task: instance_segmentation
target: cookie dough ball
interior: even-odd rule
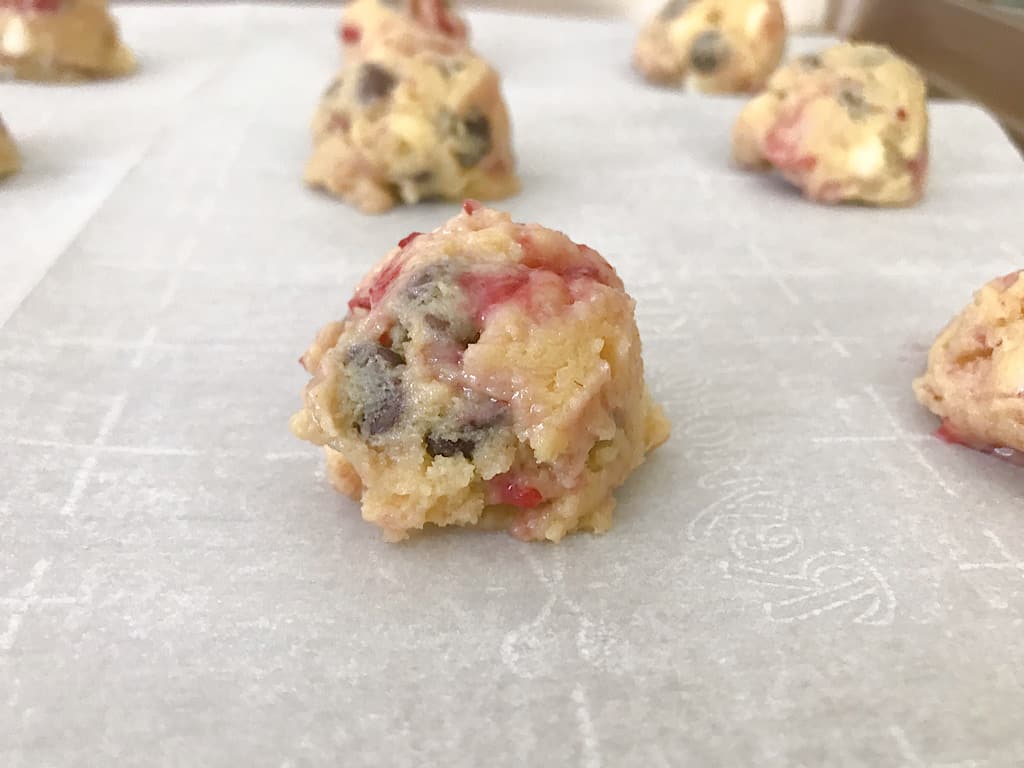
[[[909,205],[921,199],[928,166],[928,123],[925,83],[913,67],[884,47],[860,44],[839,44],[816,55],[804,56],[779,69],[770,80],[766,90],[746,105],[733,130],[733,154],[739,165],[753,169],[775,168],[809,198],[824,203],[854,202],[883,206]]]
[[[305,390],[305,408],[291,420],[297,436],[328,447],[328,471],[337,488],[362,500],[363,518],[380,526],[389,540],[398,540],[427,525],[505,527],[522,540],[557,540],[575,530],[605,531],[610,527],[615,490],[668,434],[668,423],[646,390],[633,302],[613,268],[595,251],[541,225],[513,223],[509,216],[468,200],[462,213],[431,234],[413,233],[401,241],[357,288],[345,319],[326,327],[300,361],[314,377]]]
[[[972,303],[950,322],[937,339],[929,352],[927,370],[913,385],[918,400],[944,421],[939,434],[951,441],[963,443],[975,448],[1007,454],[1007,449],[1024,453],[1024,271],[1017,271],[991,281],[977,292]]]
[[[461,200],[465,195],[488,200],[506,197],[518,191],[508,117],[496,72],[482,59],[467,50],[452,55],[424,52],[408,56],[388,47],[378,47],[359,64],[345,68],[326,91],[313,123],[314,150],[306,168],[306,182],[345,200],[367,213],[380,213],[400,202],[411,203],[431,199]]]
[[[2,119],[0,119],[0,179],[13,174],[19,170],[20,166],[20,158],[16,147],[13,140],[7,131]]]
[[[17,79],[44,81],[75,81],[122,76],[134,72],[136,68],[134,56],[120,41],[116,24],[109,14],[106,0],[0,0],[0,73],[7,71]]]
[[[464,48],[467,36],[466,24],[452,8],[449,0],[355,0],[346,7],[339,30],[347,61],[351,62],[363,58],[368,51],[384,43],[408,55],[427,50],[442,53],[452,53]]]
[[[779,0],[671,0],[641,32],[634,52],[634,64],[644,77],[654,83],[676,86],[683,84],[705,93],[732,93],[753,92],[761,88],[780,61],[785,47],[786,35],[785,19]]]

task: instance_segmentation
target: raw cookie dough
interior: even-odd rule
[[[766,91],[746,104],[733,130],[733,154],[739,165],[753,169],[775,168],[809,198],[824,203],[855,202],[883,206],[915,204],[923,194],[928,164],[928,122],[925,84],[914,68],[885,47],[842,43],[815,55],[804,56],[779,69],[769,81]]]
[[[412,203],[429,199],[459,200],[466,196],[491,200],[513,195],[519,188],[511,146],[509,122],[497,74],[484,60],[467,50],[451,55],[423,52],[408,57],[385,45],[372,50],[362,62],[346,67],[326,91],[313,123],[314,150],[306,168],[305,181],[347,201],[367,213],[380,213],[401,202]]]
[[[676,86],[684,84],[697,90],[709,93],[732,93],[753,92],[761,88],[780,61],[785,47],[786,35],[785,19],[779,0],[670,0],[640,33],[634,53],[634,65],[645,78],[655,83]]]
[[[122,76],[134,72],[136,68],[134,56],[120,41],[116,24],[109,14],[106,0],[0,0],[0,75],[7,70],[15,79],[46,81],[73,81]]]
[[[18,171],[20,167],[20,158],[17,149],[1,118],[0,120],[0,179],[8,176]]]
[[[410,233],[358,286],[345,320],[326,326],[300,361],[313,376],[304,394],[305,406],[290,422],[295,435],[327,447],[329,475],[337,488],[362,501],[363,518],[381,527],[387,540],[399,540],[428,524],[504,527],[523,540],[557,540],[575,530],[605,531],[610,527],[615,490],[669,433],[668,421],[647,394],[633,302],[614,270],[597,252],[539,224],[514,224],[508,215],[467,200],[463,212],[430,234]]]
[[[350,62],[358,60],[379,44],[385,43],[407,54],[428,50],[443,53],[452,53],[464,47],[467,35],[466,23],[452,10],[449,0],[355,0],[346,7],[339,30],[346,58]]]
[[[1017,271],[991,281],[977,292],[972,303],[950,322],[937,339],[929,352],[927,370],[913,385],[918,400],[944,421],[938,434],[948,440],[1020,460],[1024,451],[1024,271]]]

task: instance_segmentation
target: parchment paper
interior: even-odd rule
[[[622,488],[614,530],[550,546],[522,544],[502,534],[445,531],[392,547],[324,482],[319,453],[286,432],[306,377],[294,361],[321,323],[340,316],[356,279],[406,232],[438,226],[456,206],[427,205],[367,218],[300,185],[311,113],[336,64],[335,10],[238,5],[197,9],[119,7],[125,37],[139,52],[143,71],[128,81],[71,88],[0,84],[0,108],[26,153],[26,172],[0,188],[0,461],[0,766],[451,766],[1015,766],[1024,762],[1024,527],[1022,470],[930,437],[936,424],[909,392],[936,332],[983,281],[1021,265],[1024,166],[992,120],[975,107],[933,104],[933,177],[923,206],[893,211],[811,206],[775,180],[742,174],[728,164],[728,135],[741,100],[687,97],[642,86],[627,68],[633,32],[626,24],[474,14],[474,41],[504,72],[525,191],[505,204],[520,220],[539,220],[597,248],[616,265],[637,302],[649,379],[675,425],[672,439]]]

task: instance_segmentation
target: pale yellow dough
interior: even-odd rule
[[[304,394],[305,407],[291,421],[295,435],[327,447],[329,477],[340,491],[362,500],[363,518],[381,527],[387,539],[398,540],[428,525],[504,527],[523,540],[558,540],[574,530],[604,531],[610,528],[615,490],[669,433],[668,421],[647,393],[633,303],[613,269],[594,251],[538,224],[515,224],[508,215],[467,202],[465,211],[432,233],[408,237],[379,263],[357,289],[346,318],[325,327],[301,360],[313,377]]]
[[[43,81],[76,81],[124,76],[136,71],[136,61],[130,50],[121,43],[116,24],[109,14],[107,0],[5,0],[8,4],[0,6],[0,73],[5,71],[17,79]]]
[[[641,31],[634,52],[634,65],[645,78],[654,83],[673,86],[685,85],[706,93],[738,93],[755,91],[763,85],[782,58],[786,41],[786,23],[779,0],[670,0]]]
[[[467,196],[486,200],[501,199],[519,190],[512,150],[509,121],[497,73],[481,58],[466,50],[449,55],[426,51],[409,56],[387,46],[379,46],[358,63],[347,66],[326,90],[313,122],[314,149],[305,169],[306,182],[341,198],[367,213],[380,213],[398,204],[433,199],[460,200]]]
[[[20,168],[20,157],[16,145],[8,132],[2,120],[0,120],[0,179],[9,176],[17,172]]]
[[[925,83],[913,67],[886,48],[873,45],[843,43],[815,55],[803,56],[779,69],[770,80],[765,91],[749,102],[742,111],[733,130],[733,154],[738,165],[755,170],[774,168],[812,200],[827,203],[852,202],[882,206],[898,206],[916,203],[923,194],[928,168],[928,120]]]
[[[1024,452],[1024,270],[992,280],[976,293],[972,302],[946,326],[930,350],[926,373],[914,381],[914,392],[921,403],[944,420],[944,437],[983,449],[1009,448]]]

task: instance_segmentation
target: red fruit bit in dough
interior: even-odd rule
[[[400,248],[404,248],[422,234],[421,232],[412,232],[404,238],[399,241],[398,246]]]
[[[458,36],[460,32],[459,28],[453,21],[444,3],[444,0],[434,0],[434,4],[436,11],[437,25],[441,32],[449,36]]]
[[[25,12],[54,13],[59,11],[63,0],[0,0],[0,8],[7,8],[17,12]]]
[[[561,251],[555,254],[548,252],[545,248],[538,246],[528,232],[521,235],[517,241],[523,250],[522,264],[528,268],[549,270],[569,282],[584,278],[594,280],[608,286],[614,273],[614,268],[596,251],[583,244],[573,244],[574,252]]]
[[[925,146],[917,157],[908,161],[908,167],[912,176],[915,189],[919,192],[923,189],[929,165],[929,149],[927,145]]]
[[[353,298],[349,300],[348,305],[349,310],[353,311],[357,309],[364,309],[369,310],[371,307],[369,297],[365,294],[356,294]]]
[[[481,208],[483,206],[478,200],[468,199],[464,201],[462,208],[467,215],[471,215]]]
[[[908,116],[906,109],[902,107],[897,109],[896,114],[897,119],[902,122],[906,120]]]
[[[403,266],[402,260],[396,257],[391,260],[381,271],[374,282],[367,291],[359,291],[348,303],[349,311],[359,308],[370,310],[382,298],[401,273]]]
[[[461,27],[453,18],[449,10],[447,0],[414,0],[412,7],[412,14],[415,19],[426,26],[433,27],[445,35],[452,37],[460,37],[462,33]]]
[[[780,170],[799,173],[812,171],[817,165],[817,158],[800,154],[800,145],[803,134],[803,113],[806,105],[802,105],[780,116],[765,137],[763,150],[766,158]]]
[[[996,279],[995,281],[1002,290],[1010,289],[1019,279],[1021,272],[1019,271],[1014,271]]]
[[[958,434],[947,419],[943,419],[940,425],[934,434],[945,443],[962,445],[970,447]]]
[[[350,45],[358,43],[361,39],[362,35],[361,30],[358,26],[350,24],[343,24],[340,28],[339,33],[343,42]]]
[[[350,130],[350,122],[347,116],[339,112],[332,112],[329,119],[329,129],[335,131],[346,133]]]
[[[544,499],[540,491],[512,473],[504,473],[493,478],[489,481],[491,490],[498,503],[511,505],[519,508],[530,509],[539,505]]]
[[[529,281],[529,274],[525,269],[486,274],[468,272],[459,277],[459,283],[468,300],[471,313],[478,323],[482,324],[489,311],[494,307],[519,297],[520,293]]]
[[[994,455],[1017,466],[1024,466],[1024,453],[1008,447],[999,447],[984,443],[974,442],[962,436],[951,423],[948,419],[943,419],[939,427],[934,433],[936,437],[949,444],[960,445],[980,452]]]

